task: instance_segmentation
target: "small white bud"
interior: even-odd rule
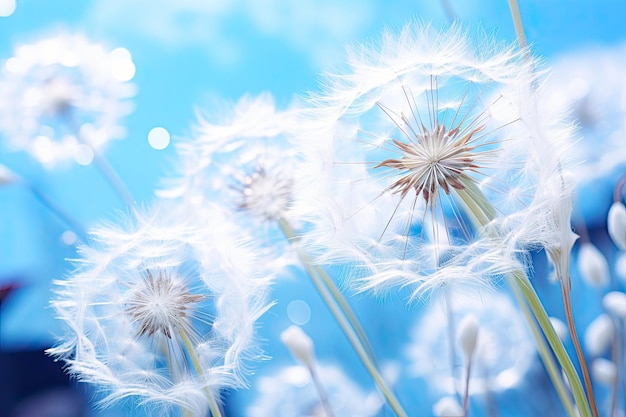
[[[562,321],[559,319],[555,317],[550,317],[549,319],[557,334],[557,335],[562,342],[566,341],[569,335],[569,331],[566,324]]]
[[[451,397],[443,397],[433,405],[433,414],[437,417],[461,417],[465,414],[461,406],[455,398]]]
[[[280,338],[283,344],[287,347],[294,358],[302,363],[310,369],[313,369],[315,361],[314,356],[314,344],[311,338],[306,335],[300,327],[292,325],[281,333]]]
[[[586,283],[591,286],[596,287],[608,285],[610,281],[610,274],[608,262],[605,256],[591,243],[583,243],[580,247],[577,260],[577,265],[581,276]]]
[[[478,321],[474,315],[468,314],[459,323],[456,334],[457,343],[461,348],[465,356],[466,362],[469,362],[473,354],[476,347],[478,337],[479,327]]]
[[[602,300],[602,304],[605,310],[610,314],[616,317],[626,320],[626,294],[618,291],[611,291],[604,296]]]
[[[615,364],[611,361],[607,359],[603,358],[597,358],[592,361],[591,366],[591,372],[594,379],[595,380],[606,385],[610,385],[614,382],[617,375],[617,370]]]
[[[603,354],[608,348],[612,341],[614,333],[614,327],[610,317],[605,314],[601,314],[590,323],[585,332],[584,339],[586,350],[590,356],[598,356]]]
[[[4,165],[0,164],[0,186],[7,185],[17,182],[19,180],[19,176],[16,174],[14,172]]]
[[[608,231],[611,238],[615,245],[622,251],[626,251],[626,208],[623,203],[618,201],[613,203],[609,210],[607,224]]]

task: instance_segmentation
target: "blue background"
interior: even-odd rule
[[[399,28],[413,18],[444,25],[448,22],[439,1],[277,0],[208,1],[204,0],[88,0],[18,0],[15,13],[0,19],[0,61],[11,56],[14,47],[63,32],[80,32],[110,48],[125,47],[130,51],[137,71],[132,83],[138,85],[134,112],[122,121],[128,132],[126,139],[110,143],[105,154],[139,202],[151,201],[155,186],[169,173],[174,154],[173,145],[160,152],[149,146],[146,134],[155,126],[165,127],[174,139],[189,135],[198,111],[209,116],[218,111],[223,100],[234,101],[246,93],[272,92],[279,108],[285,108],[295,96],[316,90],[320,72],[341,66],[346,46],[375,39],[384,27]],[[75,256],[74,248],[63,244],[59,237],[66,227],[21,186],[0,187],[0,283],[17,283],[20,287],[1,306],[0,348],[7,353],[47,348],[60,328],[48,307],[50,281],[68,273],[69,264],[63,260]],[[528,38],[536,54],[549,59],[586,45],[615,45],[626,39],[626,2],[615,0],[546,1],[527,0],[520,5]],[[0,152],[0,162],[34,183],[87,227],[109,217],[123,205],[94,166],[74,165],[47,171],[23,153]],[[516,40],[506,0],[450,0],[459,21],[468,27],[480,25],[501,40]],[[357,309],[368,319],[374,335],[377,328],[389,330],[389,316],[406,317],[413,314],[400,298],[390,297],[384,302],[356,298]],[[272,294],[279,302],[265,321],[277,320],[276,328],[289,323],[279,320],[285,306],[282,297],[305,298],[310,289],[306,284],[293,284]],[[323,328],[331,319],[312,302],[315,319],[309,326]],[[380,340],[378,348],[392,356],[398,345],[393,340]],[[320,356],[336,354],[333,347],[320,347]],[[275,346],[269,350],[287,357],[283,347]],[[340,361],[353,365],[355,360],[345,353]],[[390,327],[403,327],[402,320],[395,320]]]

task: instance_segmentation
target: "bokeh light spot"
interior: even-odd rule
[[[161,150],[166,149],[170,142],[170,134],[165,128],[161,127],[156,127],[151,129],[148,135],[148,141],[151,147],[157,150]]]
[[[14,0],[0,0],[0,17],[6,17],[11,16],[14,12],[16,8],[16,1]]]
[[[77,235],[72,231],[68,230],[64,232],[63,232],[61,236],[61,240],[64,244],[69,246],[74,245],[77,241],[78,240]]]
[[[287,309],[287,315],[290,321],[295,324],[301,326],[306,324],[309,322],[311,315],[311,310],[309,306],[305,301],[301,300],[293,300],[288,304]]]
[[[134,77],[136,68],[132,60],[131,54],[127,49],[123,48],[116,48],[110,53],[111,59],[111,69],[114,77],[121,81],[129,81]]]
[[[90,146],[83,144],[78,144],[74,149],[74,159],[78,164],[86,166],[91,164],[93,160],[94,156],[93,150]]]

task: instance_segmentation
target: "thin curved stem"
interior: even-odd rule
[[[582,417],[590,417],[591,413],[588,400],[583,389],[580,379],[570,359],[547,314],[543,305],[526,274],[520,269],[506,275],[511,287],[518,287],[542,330],[557,359],[566,375],[571,387],[577,407]],[[464,205],[470,218],[479,229],[485,226],[495,217],[495,210],[484,196],[480,190],[471,180],[462,179],[462,183],[465,189],[457,190],[457,194]]]
[[[24,180],[20,181],[34,196],[38,200],[51,212],[64,223],[76,234],[78,239],[82,241],[85,241],[86,234],[84,229],[74,217],[67,213],[62,207],[57,204],[45,193],[38,187],[31,183]]]
[[[333,412],[325,389],[315,369],[316,368],[309,368],[310,374],[315,386],[321,401],[326,417],[335,417]]]
[[[568,392],[560,373],[555,363],[552,355],[547,346],[543,336],[539,329],[535,319],[526,302],[518,286],[511,282],[511,286],[514,296],[524,315],[536,342],[541,357],[551,380],[565,410],[570,417],[577,417],[576,413],[572,406]]]
[[[367,336],[356,315],[334,281],[323,268],[318,265],[309,263],[312,269],[316,272],[328,289],[352,327],[355,331],[361,343],[373,362],[376,363],[375,355]],[[289,243],[292,244],[296,238],[294,230],[286,219],[280,218],[278,222]]]
[[[317,265],[312,265],[312,268],[316,271],[327,287],[357,334],[364,348],[374,363],[376,363],[376,359],[370,343],[356,315],[339,289],[324,269]]]
[[[472,361],[469,357],[466,369],[465,386],[464,390],[463,403],[463,407],[464,417],[468,417],[469,397],[469,389],[471,370]]]
[[[581,368],[581,370],[583,377],[591,410],[594,417],[598,417],[598,413],[588,369],[586,362],[579,340],[574,322],[573,312],[571,305],[570,292],[565,286],[561,285],[563,299],[567,323],[569,330]]]
[[[359,358],[384,396],[388,404],[398,417],[406,417],[408,416],[393,392],[387,386],[383,378],[358,337],[356,332],[349,322],[336,301],[331,294],[329,289],[325,286],[323,281],[317,274],[315,270],[311,265],[311,259],[302,249],[294,245],[297,255],[312,281],[318,292],[327,306]],[[289,241],[293,241],[296,237],[294,231],[286,221],[279,221],[281,229]]]
[[[196,373],[200,377],[204,376],[204,372],[195,351],[194,347],[185,331],[182,329],[180,329],[180,335]],[[206,392],[212,417],[222,417],[220,409],[211,391],[205,385],[205,392]]]

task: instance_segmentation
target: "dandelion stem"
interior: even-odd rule
[[[94,149],[94,162],[95,164],[109,182],[120,198],[126,206],[131,207],[135,204],[132,196],[115,170],[106,159],[99,154],[98,150]]]
[[[588,400],[583,389],[580,379],[570,359],[548,316],[542,303],[525,273],[520,269],[506,275],[511,287],[517,286],[521,291],[523,298],[527,301],[530,308],[541,328],[569,381],[576,404],[582,417],[590,417],[591,413]],[[463,189],[457,190],[457,194],[469,212],[471,218],[478,228],[486,226],[495,216],[495,211],[478,187],[471,180],[462,179]]]
[[[373,363],[376,363],[375,355],[366,334],[354,312],[345,298],[334,282],[324,269],[317,265],[310,265],[323,281],[325,285],[331,293],[335,301],[339,306],[345,316],[356,333],[360,341]],[[283,218],[279,219],[279,223],[283,232],[287,229],[289,232],[290,237],[285,233],[291,245],[293,243],[295,236],[293,229],[289,223]]]
[[[468,417],[469,397],[469,389],[470,379],[472,364],[472,358],[470,357],[467,362],[466,371],[465,384],[463,400],[463,405],[464,417]]]
[[[78,141],[82,144],[89,147],[93,152],[93,161],[98,168],[126,206],[132,207],[134,203],[132,196],[118,174],[106,159],[99,153],[98,149],[96,149],[82,137],[78,125],[70,113],[64,120]]]
[[[38,187],[31,183],[24,180],[22,180],[22,184],[29,189],[34,196],[38,200],[49,210],[68,226],[71,230],[75,232],[79,240],[84,241],[86,235],[83,227],[69,214],[57,204],[45,193]]]
[[[543,336],[540,332],[535,319],[530,310],[518,286],[511,282],[511,287],[514,295],[526,319],[538,347],[539,352],[561,402],[569,417],[577,417],[571,403],[569,395],[562,378],[557,368],[552,355],[547,346]]]
[[[450,0],[440,0],[440,3],[449,22],[452,23],[456,20],[457,17],[455,12],[450,2]]]
[[[345,315],[341,310],[337,302],[332,296],[322,280],[311,265],[311,261],[308,255],[298,247],[294,246],[297,254],[304,267],[311,278],[314,285],[342,330],[361,361],[386,399],[389,405],[398,417],[407,417],[407,414],[393,393],[387,386],[381,375],[359,339],[356,332],[347,319]],[[279,223],[283,232],[288,240],[292,243],[296,238],[295,233],[289,224],[282,219]]]
[[[598,417],[597,408],[587,365],[579,340],[574,322],[573,311],[572,311],[570,294],[568,286],[561,285],[563,299],[567,322],[570,333],[581,368],[582,373],[592,413],[594,417]],[[569,277],[567,281],[569,282]]]
[[[614,325],[615,331],[613,335],[611,358],[614,365],[616,369],[616,374],[612,382],[611,393],[611,401],[609,417],[615,417],[617,408],[617,402],[619,386],[620,375],[620,363],[621,345],[620,341],[622,332],[619,320],[612,318]]]
[[[183,341],[183,343],[186,349],[195,371],[198,377],[203,377],[204,373],[202,367],[196,354],[193,346],[188,336],[184,330],[180,328],[180,335]],[[212,417],[222,417],[220,409],[212,393],[209,388],[205,386],[205,391],[208,399]]]
[[[310,374],[315,386],[321,401],[326,417],[335,417],[333,412],[326,392],[322,384],[316,371],[314,367],[309,367]]]
[[[313,268],[319,275],[337,303],[357,334],[360,341],[373,363],[376,363],[376,359],[368,339],[358,319],[346,300],[343,296],[334,282],[326,272],[325,270],[317,265],[312,265]]]
[[[455,382],[457,373],[456,370],[456,356],[455,333],[455,329],[453,313],[450,301],[448,297],[448,292],[444,292],[445,297],[444,302],[446,307],[447,325],[447,333],[449,349],[448,350],[450,363],[452,382],[453,388],[459,402],[461,402],[461,397],[459,391]]]
[[[527,48],[527,42],[524,30],[518,3],[517,0],[508,0],[508,2],[514,25],[517,37],[518,43],[522,49]]]

